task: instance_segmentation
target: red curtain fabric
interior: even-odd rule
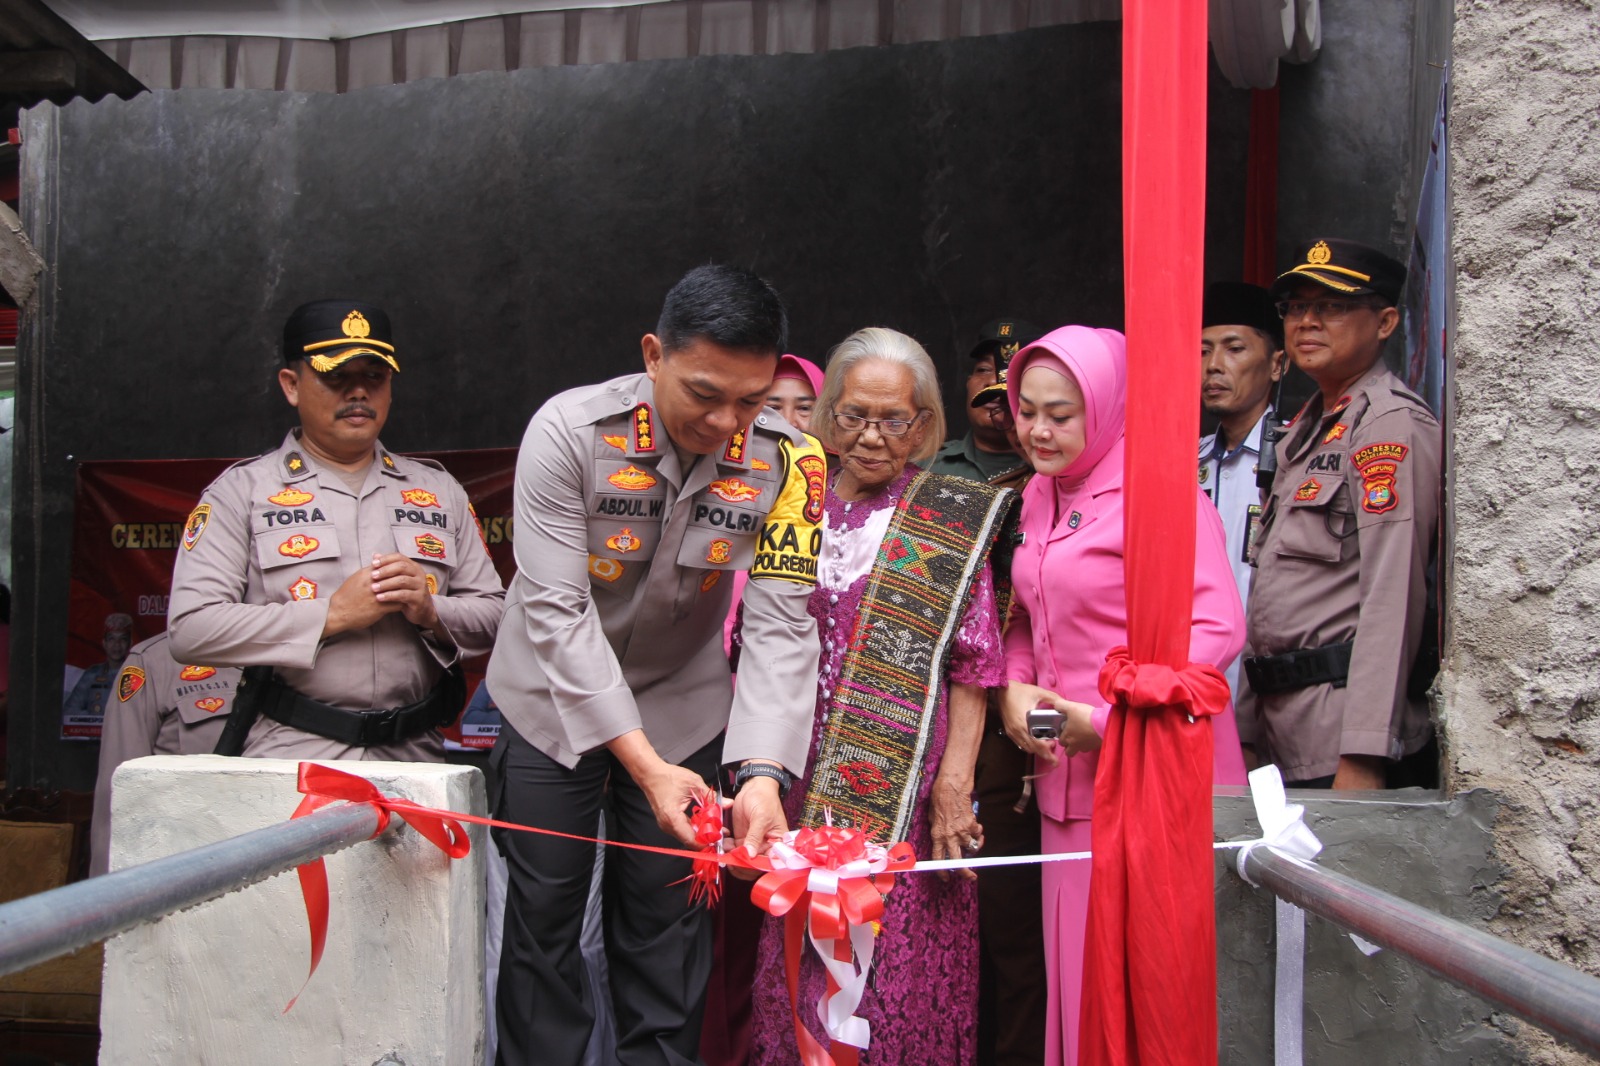
[[[1242,281],[1268,288],[1276,276],[1276,226],[1279,138],[1279,85],[1267,89],[1251,91],[1251,110],[1246,165],[1244,246]]]
[[[1128,387],[1130,419],[1126,443],[1125,568],[1130,647],[1114,650],[1101,674],[1101,690],[1113,707],[1096,776],[1092,877],[1086,945],[1080,1061],[1086,1064],[1201,1066],[1217,1062],[1211,792],[1212,756],[1208,715],[1226,704],[1227,685],[1213,668],[1188,666],[1194,580],[1195,500],[1192,452],[1198,435],[1198,382],[1192,353],[1200,328],[1204,238],[1207,0],[1128,0],[1123,9],[1123,215]]]

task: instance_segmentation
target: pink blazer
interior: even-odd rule
[[[1103,734],[1110,710],[1098,690],[1098,673],[1112,647],[1127,644],[1123,549],[1123,457],[1120,443],[1099,462],[1074,495],[1063,494],[1058,508],[1053,480],[1035,477],[1024,491],[1020,527],[1024,537],[1013,562],[1015,597],[1005,638],[1008,679],[1034,684],[1093,707],[1095,728]],[[1196,485],[1196,565],[1190,660],[1225,669],[1237,656],[1244,642],[1244,617],[1217,512]],[[1097,752],[1069,757],[1035,784],[1041,812],[1057,821],[1091,817]],[[1232,711],[1212,717],[1215,784],[1244,784],[1246,776]]]

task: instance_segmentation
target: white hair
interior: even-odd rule
[[[862,362],[879,361],[906,367],[913,376],[913,401],[926,428],[922,443],[909,460],[923,466],[936,455],[945,438],[946,426],[936,370],[931,359],[919,343],[905,334],[884,327],[868,327],[854,333],[838,344],[829,355],[823,388],[817,398],[811,432],[829,449],[839,451],[838,428],[833,418],[843,390],[844,378],[852,367]]]

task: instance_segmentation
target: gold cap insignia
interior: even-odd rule
[[[370,333],[370,322],[358,311],[352,310],[345,318],[342,323],[342,330],[345,336],[354,339],[366,339]]]
[[[1318,241],[1307,253],[1307,263],[1314,266],[1321,266],[1330,262],[1332,258],[1331,250],[1325,241]]]
[[[998,332],[1001,337],[1007,337],[1011,335],[1012,329],[1012,324],[1008,322],[1002,324],[999,328]]]

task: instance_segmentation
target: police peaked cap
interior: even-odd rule
[[[1043,336],[1045,331],[1023,320],[1008,317],[994,320],[985,324],[979,332],[979,338],[969,353],[970,358],[976,359],[987,353],[990,348],[998,347],[997,369],[1000,362],[1008,362],[1017,351]]]
[[[1271,288],[1273,299],[1281,299],[1299,283],[1310,281],[1343,295],[1377,295],[1392,305],[1398,303],[1405,282],[1406,268],[1388,255],[1358,242],[1332,238],[1320,238],[1312,242],[1298,246],[1294,258],[1297,265],[1280,275]]]
[[[1207,287],[1204,294],[1201,329],[1223,325],[1239,325],[1253,327],[1272,339],[1274,346],[1281,348],[1283,343],[1283,323],[1275,308],[1273,298],[1267,289],[1255,285],[1233,282],[1217,282]]]
[[[283,352],[286,363],[303,358],[318,372],[328,372],[359,356],[370,356],[381,360],[398,372],[390,320],[386,312],[372,304],[356,300],[334,299],[309,302],[295,309],[285,324],[283,338]]]

